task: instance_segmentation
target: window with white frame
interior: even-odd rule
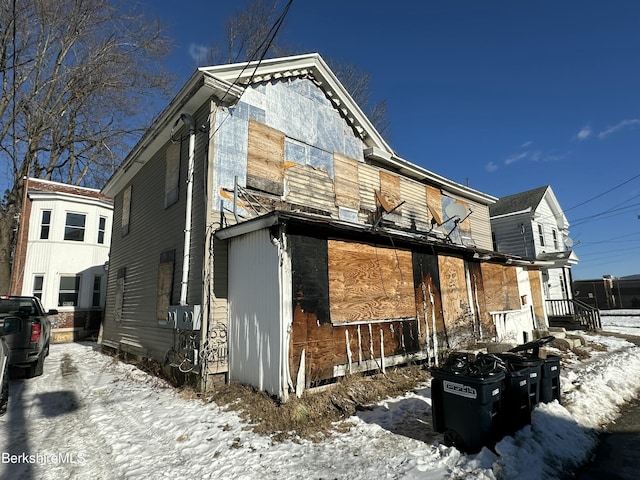
[[[122,235],[126,235],[129,231],[130,217],[131,202],[132,190],[131,184],[123,193],[122,208],[122,216],[121,220],[122,230]]]
[[[64,240],[81,242],[85,240],[84,239],[86,216],[85,214],[68,212],[66,216]]]
[[[48,239],[49,237],[51,221],[51,210],[42,210],[40,234],[40,239]]]
[[[44,277],[43,275],[35,275],[34,277],[33,290],[33,295],[41,300],[42,300],[43,287]]]
[[[69,276],[61,276],[60,278],[59,293],[58,306],[64,307],[71,306],[77,306],[78,304],[80,285],[80,281],[81,277],[78,275],[71,275]]]
[[[538,229],[540,246],[545,246],[544,235],[543,226],[542,224],[538,224]]]
[[[99,216],[98,234],[97,243],[100,244],[104,244],[105,241],[106,227],[107,218],[103,216]]]

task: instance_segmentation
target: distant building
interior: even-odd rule
[[[610,275],[606,275],[599,279],[573,281],[574,298],[599,309],[640,309],[640,275],[636,275],[625,277],[614,277]]]
[[[46,309],[58,309],[59,315],[53,319],[53,341],[61,342],[81,338],[98,331],[102,318],[106,293],[106,279],[110,245],[113,208],[112,200],[96,190],[28,177],[25,181],[23,204],[20,218],[12,272],[11,295],[33,295],[39,297]]]
[[[572,299],[571,284],[571,266],[578,263],[578,258],[571,249],[572,243],[568,235],[569,224],[550,186],[543,186],[534,189],[500,198],[497,202],[490,206],[490,212],[494,249],[499,252],[517,255],[536,262],[540,267],[543,284],[543,293],[550,316],[551,301],[563,301]]]

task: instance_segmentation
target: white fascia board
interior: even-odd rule
[[[225,97],[224,103],[234,103],[241,95],[244,89],[225,81],[216,78],[200,70],[196,71],[170,103],[154,121],[103,188],[101,192],[108,196],[113,197],[126,186],[135,175],[169,139],[173,125],[182,113],[194,114],[196,110],[213,97],[220,98]]]
[[[364,150],[365,158],[370,158],[378,162],[388,165],[399,172],[412,178],[434,184],[452,193],[484,205],[489,205],[496,202],[498,198],[455,182],[401,158],[391,153],[383,151],[375,147],[371,147]]]
[[[36,201],[62,201],[67,202],[70,204],[84,204],[103,207],[113,210],[113,202],[107,200],[61,192],[30,191],[27,194],[30,199]]]
[[[529,207],[528,208],[520,211],[506,213],[501,215],[491,216],[490,219],[492,221],[502,219],[506,219],[510,217],[515,217],[521,215],[527,215],[531,214],[533,208]]]

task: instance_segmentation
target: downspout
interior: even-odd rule
[[[192,212],[193,180],[195,149],[195,136],[196,132],[194,119],[190,114],[184,113],[179,118],[183,123],[189,127],[189,150],[187,180],[187,193],[185,213],[184,243],[183,252],[183,262],[181,288],[179,305],[187,305],[187,290],[189,273],[190,255]]]

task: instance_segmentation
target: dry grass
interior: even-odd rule
[[[299,398],[293,396],[285,403],[279,402],[265,393],[240,384],[230,384],[219,387],[209,398],[215,402],[239,413],[256,433],[269,436],[275,441],[300,438],[319,441],[334,432],[351,428],[347,423],[335,424],[355,414],[357,410],[362,409],[382,399],[403,394],[414,389],[430,379],[429,371],[417,365],[387,371],[386,375],[378,374],[370,376],[352,375],[341,379],[331,386],[316,391],[308,390]]]

